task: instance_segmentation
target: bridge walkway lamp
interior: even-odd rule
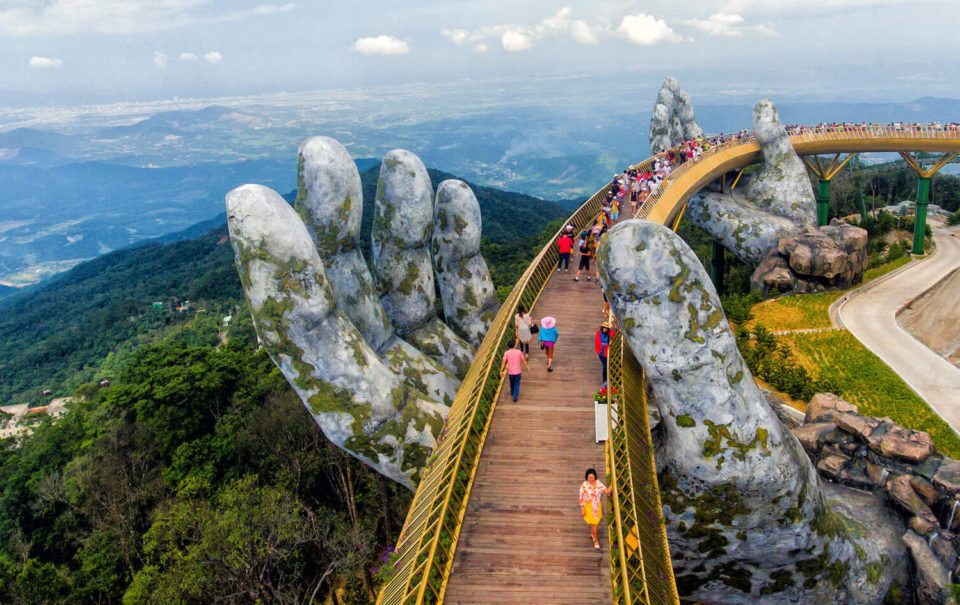
[[[908,152],[899,152],[906,162],[913,170],[917,176],[916,210],[914,222],[913,255],[924,255],[924,240],[926,229],[927,208],[929,203],[930,185],[932,177],[944,166],[956,157],[958,153],[946,153],[929,168],[923,168],[912,154]]]
[[[819,180],[816,196],[817,208],[817,224],[819,228],[828,224],[830,196],[830,182],[849,161],[858,154],[850,152],[845,159],[841,160],[838,152],[825,168],[818,155],[813,155],[813,162],[806,155],[802,158],[805,164]]]

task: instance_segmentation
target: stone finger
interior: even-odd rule
[[[800,226],[790,219],[764,211],[742,196],[735,194],[723,194],[705,190],[693,196],[688,203],[685,217],[716,239],[742,261],[751,265],[757,265],[766,258],[770,251],[776,249],[781,238],[790,236],[799,230]]]
[[[459,387],[459,381],[436,362],[397,337],[381,303],[374,279],[361,253],[359,235],[362,212],[362,186],[358,170],[348,151],[335,139],[320,136],[307,139],[298,148],[298,194],[294,207],[302,219],[315,244],[324,266],[338,308],[344,312],[368,343],[390,367],[404,378],[409,386],[424,393],[439,402],[451,403]]]
[[[886,588],[864,585],[866,563],[896,572],[896,540],[875,540],[883,532],[897,534],[880,513],[852,507],[831,507],[811,462],[793,436],[782,425],[754,381],[738,349],[709,278],[693,252],[673,231],[651,221],[629,220],[614,227],[599,248],[598,263],[605,292],[633,356],[639,361],[662,418],[657,455],[659,486],[678,586],[690,601],[769,603],[793,602],[880,603]],[[768,588],[775,577],[793,577],[799,552],[815,554],[826,566],[837,565],[837,582],[781,585],[771,597]],[[733,568],[750,570],[746,580],[734,588],[715,579]],[[878,532],[872,538],[846,530],[861,523]],[[839,514],[856,515],[856,521],[846,521]]]
[[[359,244],[359,236],[362,211],[362,186],[358,170],[348,151],[337,141],[328,137],[311,137],[302,142],[298,151],[298,193],[294,206],[309,231],[324,265],[329,283],[341,308],[372,347],[378,351],[392,337],[393,331],[379,298],[373,278],[362,256]]]
[[[478,346],[487,332],[499,308],[494,286],[486,263],[480,252],[482,224],[479,204],[475,195],[467,184],[458,180],[447,180],[438,185],[434,210],[434,226],[432,242],[432,256],[446,321],[464,338],[474,346]]]
[[[338,310],[320,258],[306,227],[289,204],[272,190],[256,185],[244,185],[228,193],[226,201],[229,231],[244,291],[249,301],[256,328],[267,351],[330,440],[386,476],[411,487],[441,427],[448,409],[405,385],[399,376],[383,363],[344,314]]]
[[[746,195],[763,210],[789,218],[802,226],[815,227],[817,223],[815,198],[805,166],[796,153],[781,121],[774,103],[769,100],[762,100],[754,107],[753,114],[754,131],[764,157],[763,166],[746,189]]]
[[[460,378],[465,375],[464,361],[468,367],[473,354],[471,346],[438,319],[435,304],[435,283],[429,249],[433,226],[433,188],[425,166],[417,156],[406,150],[395,150],[388,153],[381,164],[373,226],[373,265],[383,306],[397,333]]]

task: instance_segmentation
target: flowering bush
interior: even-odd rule
[[[594,393],[594,402],[602,404],[607,403],[607,389],[605,387]],[[613,387],[612,391],[615,395],[618,393],[617,389]]]
[[[395,565],[398,558],[398,553],[392,546],[388,546],[382,552],[378,565],[371,568],[371,574],[377,584],[384,585],[389,581],[395,571]]]

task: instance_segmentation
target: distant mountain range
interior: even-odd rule
[[[600,96],[586,105],[559,98],[555,104],[532,100],[529,105],[502,107],[491,104],[460,113],[452,106],[443,113],[383,110],[365,114],[365,105],[334,104],[322,108],[258,105],[230,107],[214,105],[198,109],[165,111],[139,120],[100,118],[96,127],[73,126],[66,133],[20,127],[0,133],[0,289],[36,282],[99,254],[189,227],[222,212],[224,194],[241,183],[257,182],[285,192],[295,186],[296,145],[310,134],[321,133],[336,137],[358,158],[377,158],[391,148],[407,148],[419,154],[425,163],[493,188],[520,191],[542,199],[580,200],[602,186],[613,173],[647,156],[648,105]],[[778,108],[785,123],[815,123],[823,121],[948,121],[960,118],[960,100],[925,97],[904,103],[781,103]],[[699,123],[710,133],[751,127],[751,106],[706,104],[695,106]],[[357,159],[361,171],[375,164],[377,159]]]

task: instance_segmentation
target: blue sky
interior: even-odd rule
[[[700,0],[584,2],[525,0],[302,2],[230,0],[0,0],[0,105],[36,103],[52,104],[251,94],[268,92],[352,88],[420,82],[426,86],[454,81],[594,75],[659,80],[666,74],[676,74],[690,91],[712,101],[739,94],[758,97],[772,90],[783,96],[876,100],[905,100],[924,95],[957,97],[955,83],[960,77],[959,1],[916,0]]]

